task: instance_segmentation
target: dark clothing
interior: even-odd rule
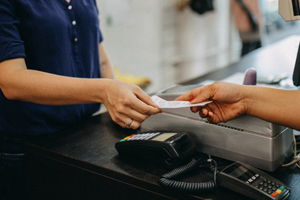
[[[69,4],[64,0],[0,0],[0,62],[11,59],[18,58],[24,58],[28,69],[36,70],[54,74],[72,77],[89,78],[101,78],[98,44],[102,41],[102,37],[99,27],[98,12],[95,0],[72,0]],[[0,133],[23,135],[38,135],[56,132],[64,129],[91,115],[100,109],[100,104],[69,105],[67,106],[48,106],[25,102],[8,100],[0,89]]]

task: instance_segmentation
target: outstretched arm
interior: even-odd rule
[[[96,79],[76,78],[57,75],[34,70],[27,69],[25,62],[23,58],[19,58],[15,59],[7,60],[0,63],[0,88],[7,99],[26,101],[39,104],[50,105],[68,105],[75,104],[98,103],[104,103],[114,121],[123,127],[131,121],[131,119],[134,119],[134,123],[132,123],[131,128],[138,128],[143,121],[152,114],[158,113],[160,111],[148,95],[142,91],[139,87],[125,82],[109,79]]]
[[[195,103],[212,100],[213,102],[203,107],[193,107],[192,112],[199,112],[200,117],[207,117],[208,121],[212,123],[226,122],[227,121],[242,115],[247,114],[260,118],[264,120],[283,125],[295,129],[300,130],[300,122],[299,124],[300,114],[300,91],[282,90],[264,87],[254,86],[246,86],[233,84],[222,82],[216,82],[216,83],[200,88],[195,89],[177,98],[176,100],[190,100],[191,103]]]

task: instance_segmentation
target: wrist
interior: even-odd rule
[[[107,96],[109,89],[110,91],[110,86],[112,85],[112,81],[114,81],[114,80],[107,78],[99,78],[101,79],[97,79],[98,84],[97,85],[97,92],[95,92],[96,98],[97,100],[96,101],[100,103],[105,103],[105,99],[106,101],[108,94]]]
[[[255,106],[255,98],[253,98],[254,94],[254,90],[256,86],[245,86],[242,91],[243,91],[243,95],[242,95],[244,110],[245,114],[250,115],[252,115],[254,106]]]

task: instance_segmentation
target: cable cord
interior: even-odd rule
[[[174,190],[190,194],[197,194],[205,192],[211,192],[216,188],[217,184],[216,180],[217,170],[217,163],[209,157],[210,158],[206,160],[202,160],[196,161],[198,160],[193,159],[187,164],[183,166],[173,170],[170,172],[163,175],[158,181],[160,185],[168,189]],[[214,181],[201,183],[190,183],[173,180],[179,178],[187,174],[197,168],[201,164],[205,162],[210,162],[210,166],[212,170],[214,173]]]
[[[293,137],[294,145],[294,154],[293,161],[289,163],[281,165],[283,166],[281,167],[286,167],[290,166],[294,164],[296,164],[297,167],[300,168],[300,152],[297,156],[297,145],[296,136],[300,136],[300,134],[296,135],[294,133]]]

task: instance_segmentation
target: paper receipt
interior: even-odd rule
[[[156,95],[155,95],[150,98],[160,107],[158,108],[177,108],[190,107],[199,106],[203,106],[207,104],[213,102],[211,101],[203,102],[195,104],[192,104],[188,101],[167,101],[161,98]]]

